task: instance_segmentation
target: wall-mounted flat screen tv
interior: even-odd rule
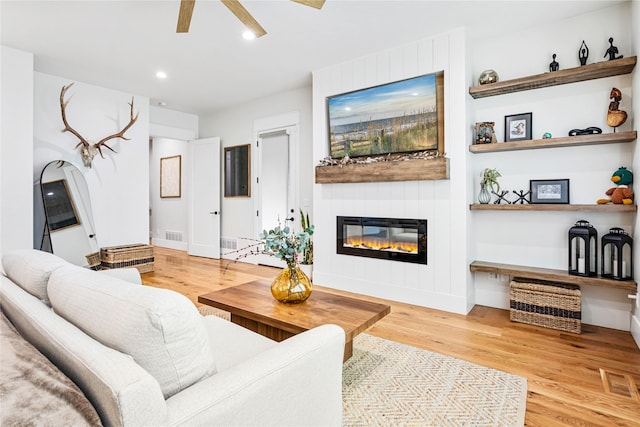
[[[444,130],[443,71],[373,87],[327,97],[330,156],[336,158],[381,155],[391,153],[402,153],[431,150],[444,154]]]

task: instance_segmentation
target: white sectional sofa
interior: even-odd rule
[[[0,278],[0,303],[3,313],[22,336],[78,386],[98,414],[102,424],[112,426],[216,426],[306,426],[337,426],[342,424],[342,364],[344,345],[344,331],[336,325],[324,325],[278,343],[215,316],[202,316],[187,298],[173,291],[141,285],[137,271],[131,270],[105,274],[74,266],[51,254],[34,250],[23,250],[5,254],[2,258],[4,273]]]

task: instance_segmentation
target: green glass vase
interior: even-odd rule
[[[276,300],[283,303],[301,303],[308,299],[312,290],[312,285],[310,280],[302,270],[296,264],[292,264],[283,269],[273,282],[271,286],[271,293]]]

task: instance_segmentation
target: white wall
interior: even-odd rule
[[[311,157],[311,91],[310,87],[306,87],[255,100],[249,103],[231,107],[200,118],[200,135],[207,136],[220,136],[223,147],[247,144],[251,144],[255,148],[254,122],[292,112],[298,112],[300,117],[299,135],[300,145],[298,152],[299,156],[299,198],[303,209],[311,211],[312,195],[311,187],[313,180],[314,169]],[[255,238],[258,232],[254,230],[255,210],[254,190],[251,198],[222,198],[221,211],[221,236],[227,238]],[[253,190],[255,185],[256,169],[257,161],[255,157],[256,150],[252,148],[252,166],[251,177]],[[235,258],[235,254],[227,257]],[[225,252],[223,248],[223,258]]]
[[[154,137],[150,145],[150,179],[151,223],[152,243],[154,245],[186,251],[188,247],[188,213],[189,209],[188,172],[188,144],[184,141],[166,138]],[[171,156],[181,155],[181,198],[160,198],[160,159]],[[167,239],[167,231],[182,233],[182,240],[178,241]]]
[[[466,250],[468,208],[466,199],[467,189],[467,154],[465,142],[466,117],[465,95],[466,91],[465,34],[461,29],[432,38],[426,39],[319,70],[314,71],[313,77],[314,165],[328,155],[328,144],[325,101],[327,96],[444,70],[445,122],[445,151],[450,160],[450,180],[343,184],[314,184],[314,212],[316,231],[314,238],[314,282],[326,286],[459,313],[466,313],[474,303],[468,299],[469,276]],[[428,265],[422,265],[355,257],[336,254],[336,219],[337,215],[428,219]]]
[[[34,101],[33,64],[34,59],[32,54],[3,46],[0,47],[0,90],[2,97],[0,108],[0,193],[2,198],[0,206],[0,254],[15,249],[31,248],[33,240],[33,202],[32,186],[33,142],[33,105]]]
[[[631,22],[631,40],[632,52],[636,53],[640,52],[640,1],[632,1]],[[638,346],[640,347],[640,291],[637,291],[631,323],[631,332]],[[640,246],[640,219],[636,214],[633,237],[635,242],[634,260],[634,264],[636,271],[640,271]],[[640,111],[640,72],[636,70],[633,74],[633,102],[631,103],[634,111]],[[638,150],[636,141],[636,146],[633,152],[633,163],[636,174],[636,182],[638,182],[638,171],[640,171],[640,150]],[[633,128],[637,130],[639,121],[632,116]],[[640,274],[635,273],[637,282]],[[638,204],[639,196],[636,196],[636,204]]]
[[[30,170],[29,191],[31,191],[31,182],[37,182],[43,167],[52,160],[66,160],[76,165],[84,174],[90,191],[98,244],[102,247],[134,243],[148,243],[149,142],[149,99],[135,95],[134,111],[139,114],[137,122],[126,132],[129,141],[114,139],[108,143],[117,153],[103,149],[105,160],[97,154],[90,169],[83,167],[78,151],[73,149],[79,140],[68,132],[63,133],[59,97],[62,86],[71,83],[68,79],[36,72],[34,89],[33,160]],[[132,95],[79,82],[67,91],[67,99],[71,98],[66,109],[68,123],[89,141],[97,141],[122,129],[128,122]]]
[[[177,111],[157,106],[150,105],[149,109],[150,127],[149,132],[150,136],[155,137],[169,138],[186,141],[197,139],[198,135],[199,117],[196,115]]]
[[[555,22],[494,39],[474,40],[470,42],[473,81],[468,84],[474,86],[480,73],[487,68],[495,69],[503,80],[546,72],[555,52],[561,69],[579,66],[578,51],[583,38],[590,50],[588,63],[603,61],[610,35],[623,56],[635,55],[631,42],[630,3],[620,5],[560,22]],[[474,211],[472,215],[474,233],[468,251],[471,259],[558,269],[567,269],[567,231],[577,220],[586,219],[597,228],[599,238],[616,225],[637,236],[635,215],[579,212],[516,212]],[[533,112],[533,138],[539,140],[544,132],[551,132],[554,137],[567,136],[570,129],[598,126],[606,133],[613,131],[605,123],[611,87],[618,87],[623,93],[621,108],[631,116],[619,131],[634,130],[632,100],[638,84],[632,91],[632,77],[627,75],[474,100],[469,99],[474,114],[467,125],[482,121],[495,121],[498,141],[504,141],[504,116],[528,112]],[[500,180],[501,186],[509,191],[529,190],[529,179],[570,179],[570,203],[594,204],[612,186],[611,175],[620,166],[634,167],[638,162],[632,162],[636,143],[478,154],[473,154],[471,158],[474,195],[470,202],[476,202],[481,170],[486,167],[497,168],[503,176]],[[629,331],[631,305],[624,291],[583,286],[583,322]],[[486,273],[475,273],[476,303],[493,307],[508,308],[509,301],[507,281],[490,279]]]

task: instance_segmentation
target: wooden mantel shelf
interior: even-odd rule
[[[565,84],[578,82],[607,77],[628,74],[632,72],[638,58],[634,56],[614,60],[595,63],[583,66],[535,75],[483,85],[470,87],[469,94],[474,98],[480,98],[499,95]]]
[[[441,157],[436,159],[418,159],[399,161],[379,162],[364,164],[349,164],[342,166],[316,166],[315,175],[315,182],[319,184],[338,183],[353,183],[399,181],[434,180],[440,180],[449,179],[449,162],[447,158]]]
[[[470,272],[482,272],[506,275],[511,278],[518,277],[532,279],[552,281],[580,285],[588,285],[620,289],[627,291],[637,292],[637,284],[634,280],[620,281],[611,279],[603,278],[599,276],[590,277],[571,275],[565,270],[560,270],[516,265],[504,264],[481,261],[473,261],[470,265]]]

